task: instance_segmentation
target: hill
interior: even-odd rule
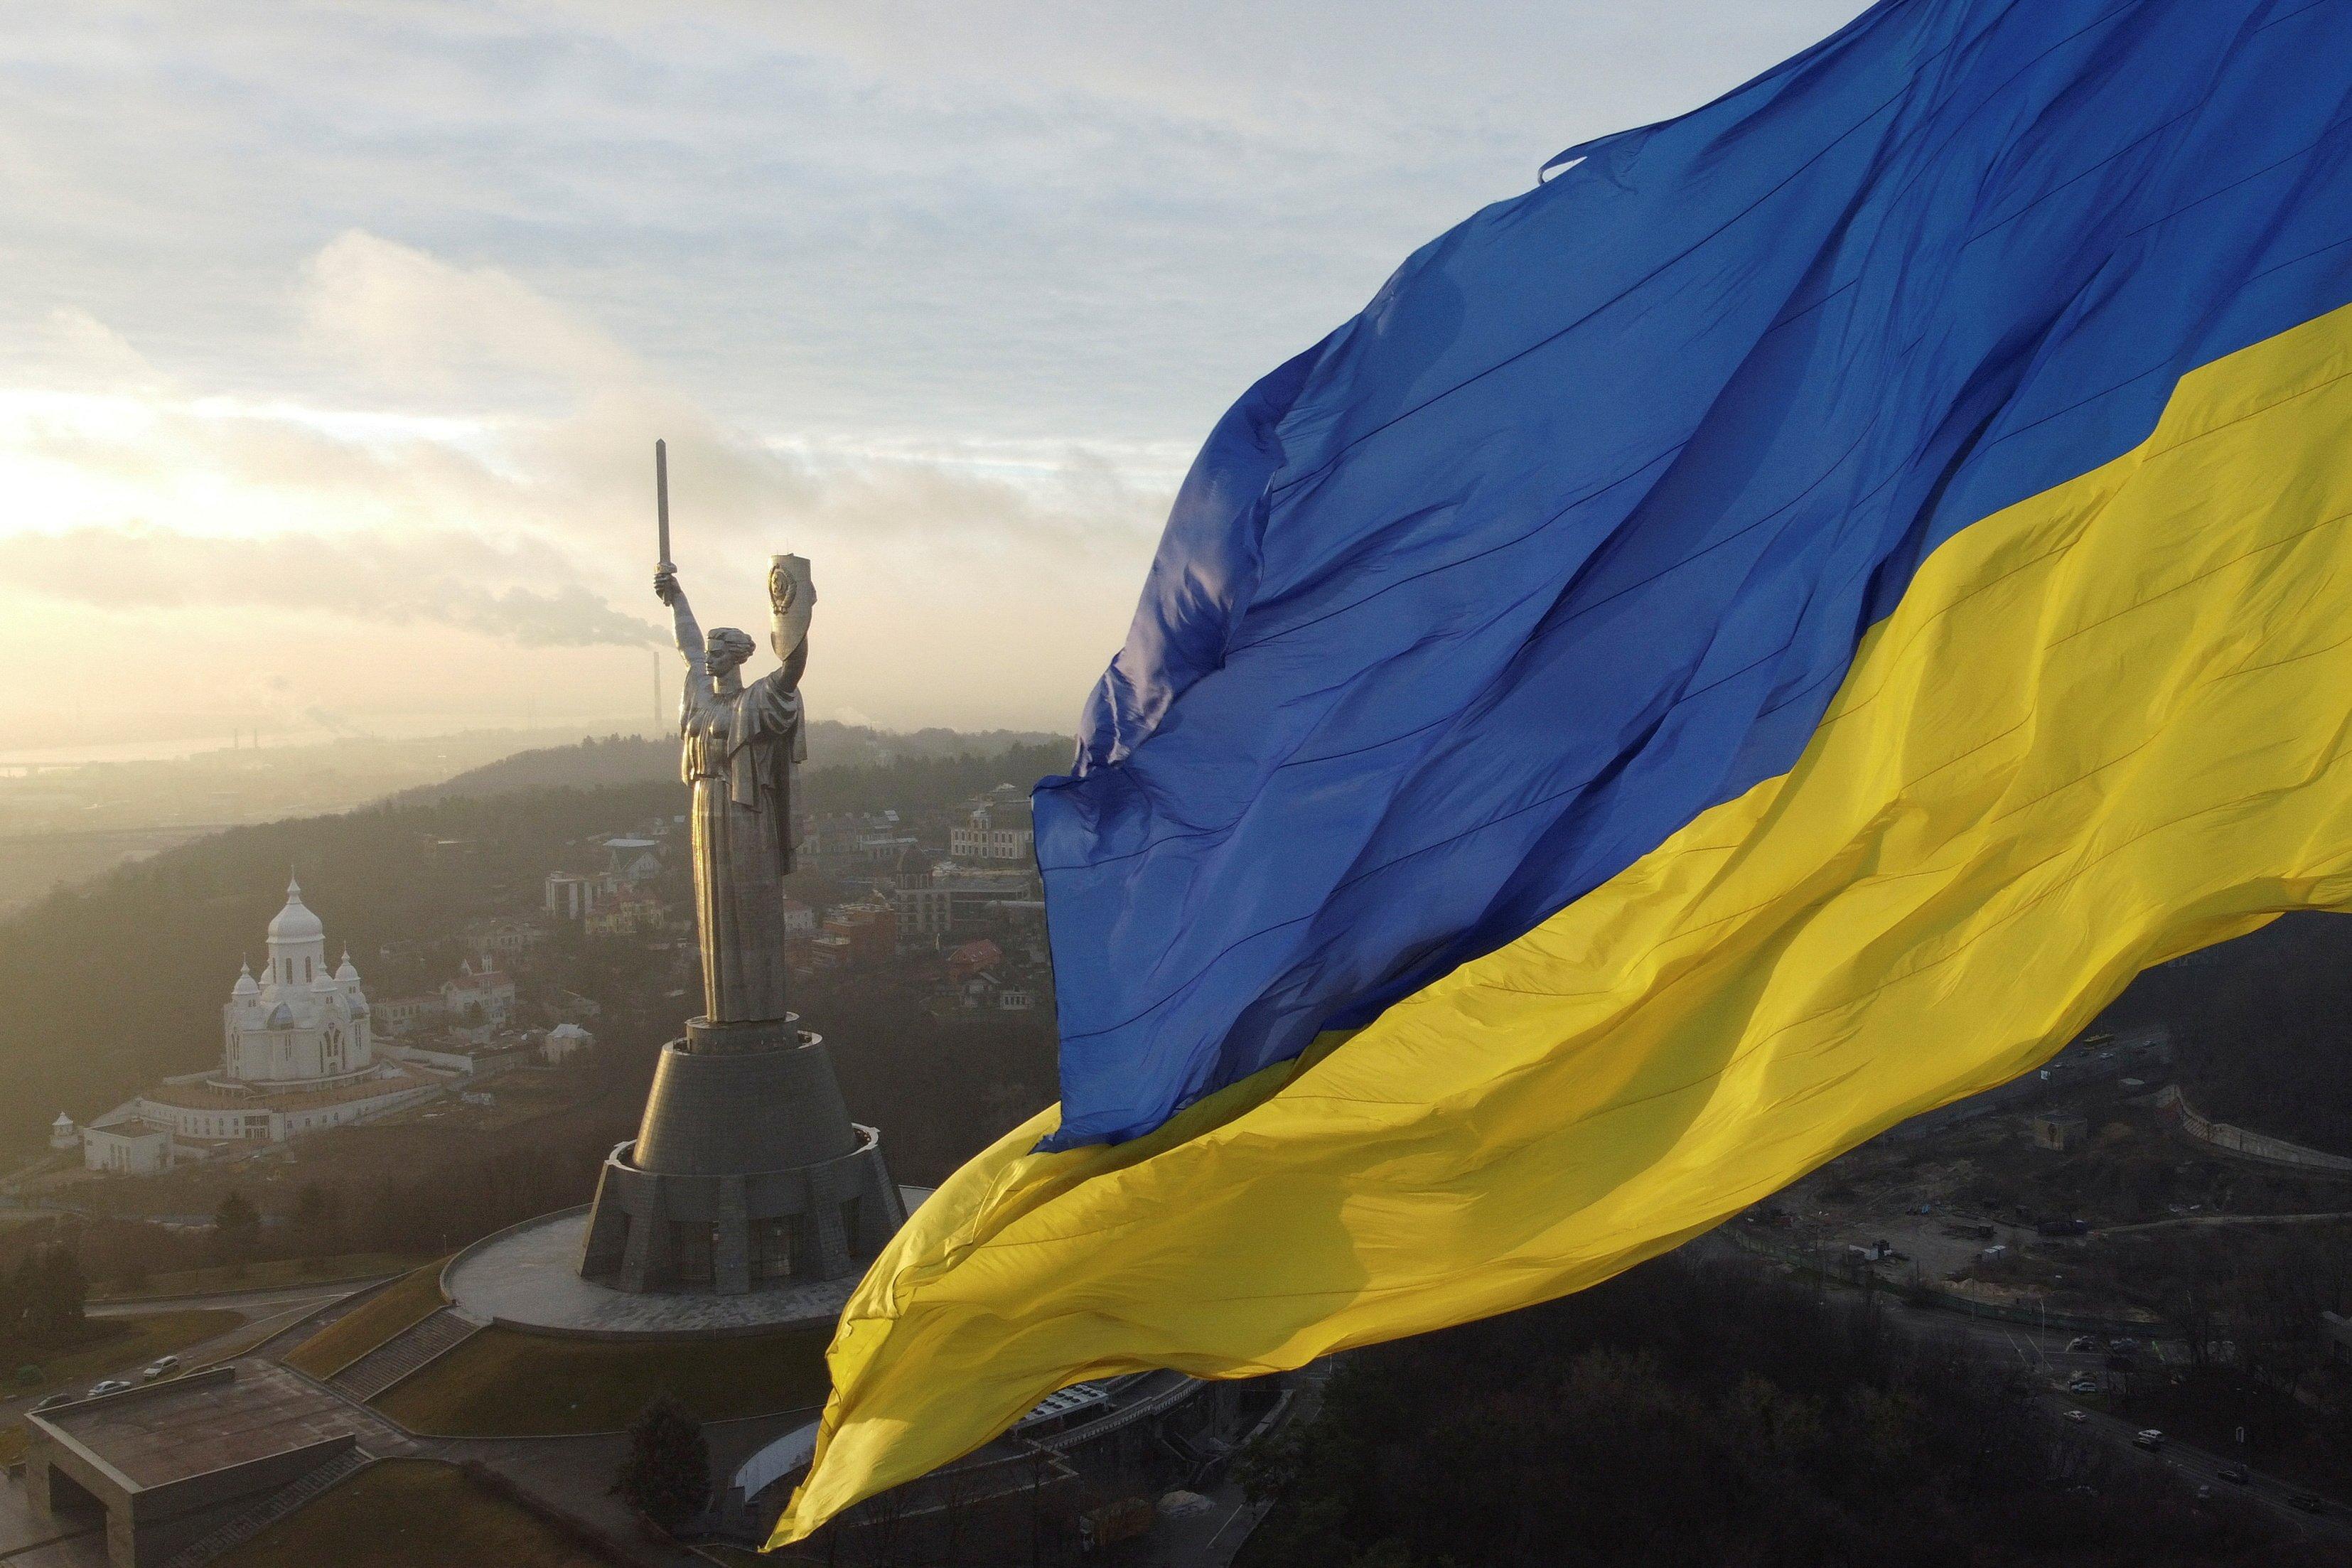
[[[463,797],[479,797],[549,787],[587,787],[676,782],[679,745],[668,736],[612,735],[571,745],[520,752],[440,782],[406,790],[391,798],[396,804],[417,804]],[[820,720],[809,722],[807,770],[812,773],[833,769],[887,766],[904,762],[995,756],[1043,748],[1053,757],[1038,773],[1058,769],[1067,759],[1068,741],[1036,731],[994,731],[969,733],[934,728],[902,733]]]
[[[684,796],[670,760],[656,779],[586,786],[537,784],[423,799],[406,796],[350,812],[235,828],[190,842],[41,900],[0,921],[0,1142],[22,1143],[60,1108],[81,1119],[109,1107],[156,1075],[201,1069],[219,1052],[219,1009],[242,957],[256,955],[291,868],[299,868],[308,900],[326,920],[331,943],[349,947],[372,993],[382,997],[441,977],[457,961],[453,940],[469,920],[536,909],[543,874],[579,858],[592,837],[681,809]],[[1029,782],[1067,759],[1059,742],[982,754],[912,755],[895,762],[837,763],[805,775],[807,803],[813,810],[940,808],[1003,781]],[[523,754],[509,776],[578,776],[577,761],[614,742]]]

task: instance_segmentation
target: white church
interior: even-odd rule
[[[220,1069],[170,1079],[96,1119],[79,1130],[84,1166],[93,1171],[150,1174],[185,1162],[277,1142],[323,1128],[364,1121],[444,1092],[446,1081],[376,1053],[371,1007],[347,951],[329,968],[323,922],[303,902],[299,882],[289,882],[285,906],[268,926],[268,961],[259,979],[245,965],[223,1009],[224,1052]],[[56,1131],[67,1134],[71,1121],[61,1114]]]

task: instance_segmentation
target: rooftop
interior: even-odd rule
[[[264,1361],[236,1362],[232,1378],[193,1377],[134,1391],[132,1394],[80,1402],[36,1417],[140,1489],[152,1488],[344,1436],[373,1434],[376,1426],[361,1411],[285,1369]]]
[[[400,1092],[442,1080],[423,1079],[404,1069],[383,1064],[383,1070],[370,1068],[362,1075],[318,1087],[293,1087],[300,1080],[289,1080],[289,1087],[276,1088],[258,1082],[226,1089],[213,1081],[165,1084],[145,1092],[142,1098],[155,1103],[193,1110],[249,1110],[310,1109]]]

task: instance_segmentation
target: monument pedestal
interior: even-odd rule
[[[704,1291],[730,1295],[855,1276],[906,1220],[904,1203],[887,1171],[875,1130],[850,1122],[823,1038],[797,1026],[795,1017],[746,1024],[689,1021],[687,1037],[664,1047],[636,1139],[616,1147],[604,1162],[579,1264],[582,1278],[625,1292]]]

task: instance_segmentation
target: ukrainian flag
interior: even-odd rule
[[[1889,0],[1816,47],[1688,117],[1570,149],[1533,191],[1485,210],[1414,254],[1360,316],[1254,387],[1214,430],[1179,497],[1128,641],[1090,700],[1075,770],[1035,795],[1063,1036],[1063,1102],[975,1160],[928,1202],[866,1278],[839,1327],[821,1452],[777,1539],[977,1446],[1058,1385],[1142,1367],[1236,1377],[1559,1296],[1673,1247],[1881,1130],[2039,1064],[2146,966],[2352,891],[2352,0]]]

